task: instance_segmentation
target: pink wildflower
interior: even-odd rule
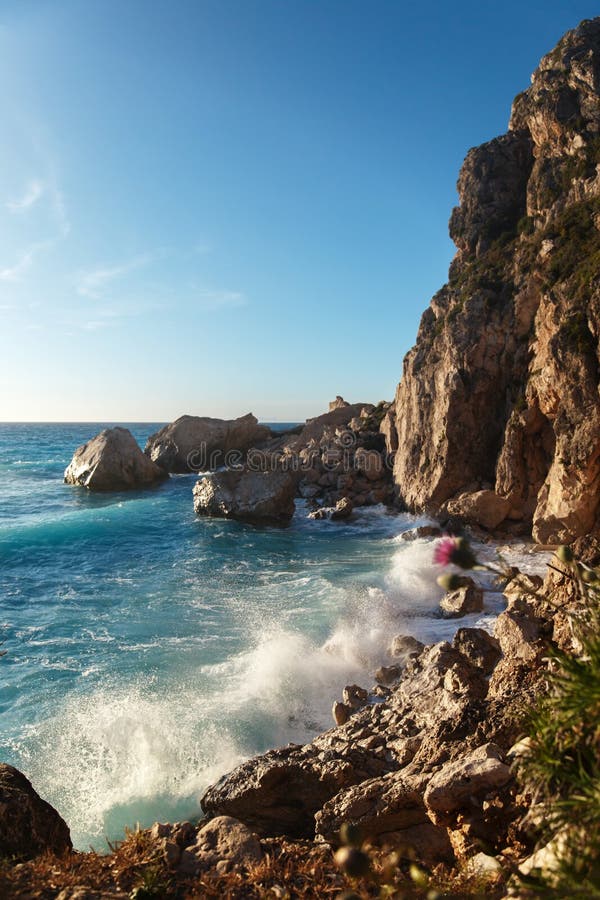
[[[446,537],[436,544],[433,559],[434,563],[440,565],[448,565],[451,563],[456,550],[456,542],[454,538]]]
[[[446,565],[453,564],[464,569],[472,569],[477,565],[477,561],[469,545],[468,541],[464,538],[460,538],[444,537],[436,546],[434,553],[434,563],[441,565]]]

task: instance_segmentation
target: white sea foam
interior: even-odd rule
[[[246,647],[218,664],[191,664],[187,656],[184,669],[168,676],[139,679],[125,687],[120,679],[72,696],[53,718],[40,724],[19,747],[25,769],[42,795],[56,805],[71,826],[75,845],[103,848],[103,834],[118,835],[125,825],[149,824],[155,819],[189,818],[199,813],[198,798],[207,785],[249,755],[289,741],[304,742],[331,724],[331,705],[346,683],[373,684],[373,669],[385,661],[393,635],[409,632],[426,641],[449,639],[460,624],[490,627],[503,602],[500,594],[487,592],[485,613],[450,622],[434,617],[442,593],[435,580],[440,571],[432,564],[433,540],[395,541],[388,536],[382,571],[373,570],[360,584],[342,587],[329,584],[318,570],[311,582],[322,606],[331,608],[332,624],[324,639],[315,637],[302,619],[303,609],[286,607],[286,620],[278,619],[276,607],[244,620],[244,597],[230,597],[231,613],[242,617]],[[543,568],[544,557],[513,548],[506,554],[510,563],[517,559],[531,570]],[[308,577],[284,569],[272,581],[278,590]],[[398,531],[398,521],[390,527],[390,535]]]

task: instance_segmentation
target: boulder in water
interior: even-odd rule
[[[296,491],[296,478],[291,473],[279,470],[256,472],[248,470],[229,470],[208,475],[198,480],[194,488],[194,509],[199,515],[238,519],[244,521],[286,523],[292,518],[294,511],[294,499]]]
[[[65,472],[64,479],[66,483],[85,487],[92,491],[117,491],[145,487],[161,481],[169,476],[143,453],[130,431],[122,427],[115,427],[103,431],[75,451],[73,458]]]
[[[214,470],[224,465],[241,464],[248,450],[263,443],[273,436],[268,426],[260,425],[253,414],[250,413],[232,420],[184,415],[149,437],[145,449],[147,456],[167,472],[180,473]],[[228,460],[227,455],[236,457]]]

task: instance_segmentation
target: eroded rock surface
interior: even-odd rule
[[[187,846],[181,854],[178,870],[184,874],[197,875],[204,871],[214,868],[220,874],[234,870],[239,871],[251,864],[257,864],[262,859],[262,851],[258,839],[244,824],[233,818],[226,816],[218,816],[199,828],[195,842]]]
[[[198,515],[232,518],[250,522],[268,522],[287,523],[294,514],[294,500],[296,489],[296,479],[291,473],[279,471],[256,472],[245,469],[223,471],[205,476],[199,479],[193,489],[194,509]]]
[[[102,431],[102,432],[76,450],[72,460],[65,472],[64,479],[66,483],[85,487],[91,491],[106,492],[142,488],[158,483],[169,476],[143,453],[130,431],[120,426]]]
[[[385,422],[386,443],[396,448],[394,476],[399,496],[413,510],[439,510],[444,504],[460,516],[487,528],[532,529],[540,543],[568,542],[596,528],[600,499],[600,398],[599,394],[600,272],[600,19],[593,19],[568,32],[534,72],[531,85],[514,100],[508,133],[468,152],[458,182],[460,205],[452,214],[449,231],[458,249],[445,286],[436,294],[422,318],[416,344],[406,357],[392,415]]]
[[[168,473],[182,473],[214,470],[225,465],[239,465],[244,461],[248,450],[260,446],[273,436],[269,428],[259,424],[255,416],[249,413],[236,419],[226,420],[215,418],[184,415],[148,438],[145,450],[146,455]]]

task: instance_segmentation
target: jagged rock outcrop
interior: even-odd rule
[[[337,397],[330,405],[329,412],[308,420],[298,433],[285,436],[276,446],[276,455],[281,464],[300,473],[299,494],[313,506],[313,518],[341,518],[340,511],[345,512],[357,507],[394,502],[392,479],[391,455],[387,452],[385,435],[381,430],[382,424],[392,405],[382,400],[376,405],[363,403],[349,404]]]
[[[105,430],[77,449],[64,475],[64,481],[69,484],[83,486],[92,491],[106,492],[140,488],[155,484],[168,477],[167,473],[147,457],[142,451],[130,431],[122,426]]]
[[[600,293],[600,19],[593,19],[568,32],[534,72],[531,86],[514,100],[508,133],[468,152],[458,182],[460,205],[450,216],[450,233],[459,250],[450,267],[449,282],[437,293],[422,318],[415,347],[406,355],[402,380],[396,394],[394,416],[385,420],[387,446],[396,447],[394,477],[399,495],[410,509],[437,511],[458,501],[466,518],[492,528],[532,529],[537,541],[567,542],[595,528],[600,505],[600,408],[599,385]],[[465,503],[463,495],[484,492],[491,516],[487,522]]]
[[[232,518],[250,522],[267,522],[286,523],[293,517],[297,478],[289,472],[275,470],[263,472],[243,469],[224,471],[208,475],[199,479],[193,490],[195,512],[199,515]]]
[[[148,438],[145,454],[167,472],[178,473],[195,472],[213,470],[225,465],[238,465],[243,462],[249,449],[259,446],[273,436],[268,426],[259,425],[255,416],[249,413],[236,419],[230,420],[184,415]]]
[[[29,781],[21,772],[7,764],[0,764],[0,855],[4,858],[30,859],[47,851],[59,854],[72,848],[69,828],[55,809],[38,795]]]
[[[468,753],[493,740],[507,749],[515,739],[513,722],[507,729],[503,716],[510,713],[508,703],[499,711],[485,701],[489,685],[479,665],[474,665],[460,652],[445,642],[424,648],[415,641],[416,648],[384,702],[367,703],[367,693],[352,685],[344,691],[344,715],[336,718],[341,724],[304,746],[290,745],[247,761],[207,790],[201,802],[204,811],[212,815],[228,815],[239,819],[260,835],[285,835],[309,837],[316,833],[329,841],[344,819],[360,823],[367,837],[396,835],[397,840],[417,839],[412,827],[432,825],[422,798],[429,782],[442,763],[470,758]],[[439,845],[445,838],[434,829],[423,828]],[[469,629],[463,629],[463,641],[469,637]],[[362,699],[352,706],[352,696]]]

